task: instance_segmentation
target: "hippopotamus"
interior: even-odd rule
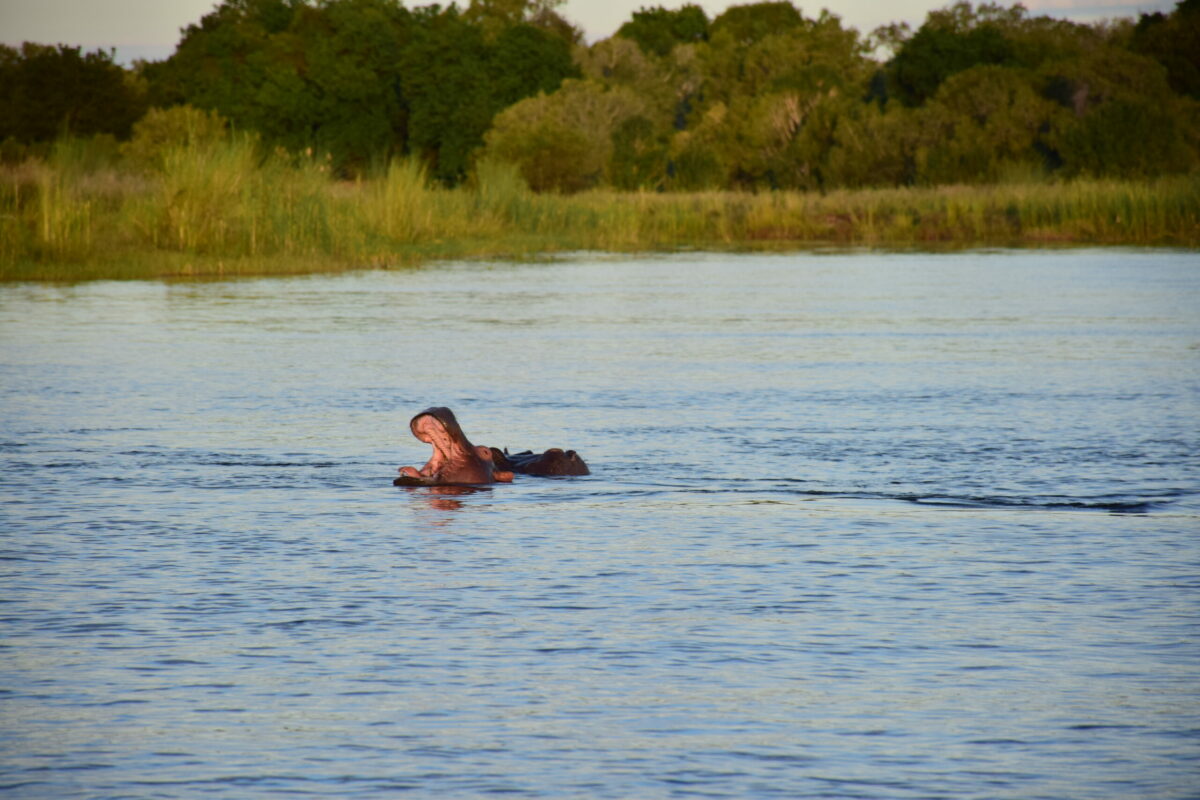
[[[563,450],[559,448],[551,448],[539,454],[528,451],[512,454],[493,447],[491,451],[494,464],[500,469],[538,476],[580,476],[589,475],[590,471],[583,459],[573,450]]]
[[[553,448],[539,455],[528,451],[512,455],[495,448],[473,445],[466,437],[452,411],[445,407],[431,407],[417,414],[410,422],[410,429],[416,438],[433,446],[433,455],[422,468],[407,466],[399,468],[400,476],[393,480],[394,485],[422,486],[481,485],[512,481],[514,472],[536,475],[588,475],[590,470],[575,452]]]
[[[400,476],[394,480],[394,485],[477,485],[512,481],[512,471],[496,469],[490,447],[472,445],[465,435],[451,410],[445,407],[431,407],[412,417],[409,427],[416,438],[433,446],[433,454],[427,463],[419,469],[409,466],[399,468]]]

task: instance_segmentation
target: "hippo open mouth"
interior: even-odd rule
[[[410,422],[410,430],[416,438],[431,445],[434,451],[428,462],[420,469],[410,466],[401,467],[393,484],[414,486],[479,485],[512,481],[514,472],[543,476],[588,475],[591,471],[575,451],[552,448],[538,455],[528,451],[511,455],[505,450],[473,445],[466,437],[452,411],[446,407],[431,407],[417,414]]]
[[[410,422],[410,430],[417,439],[432,445],[434,454],[421,469],[409,466],[400,468],[400,476],[393,482],[397,485],[477,485],[498,482],[511,482],[513,475],[510,470],[497,470],[493,462],[491,448],[472,445],[465,435],[451,410],[445,407],[431,407],[414,416]]]

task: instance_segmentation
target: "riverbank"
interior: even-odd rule
[[[452,190],[433,186],[415,161],[395,162],[375,178],[353,182],[333,181],[320,163],[261,157],[250,142],[233,142],[214,148],[188,148],[170,152],[157,170],[140,172],[111,166],[93,169],[64,157],[0,169],[0,280],[83,280],[105,278],[286,274],[414,265],[439,258],[520,258],[582,250],[626,252],[659,250],[795,248],[830,245],[894,248],[1075,245],[1200,246],[1200,174],[1144,182],[1096,181],[880,189],[819,193],[767,192],[630,193],[597,191],[573,195],[535,194],[505,165],[482,164],[472,184]]]

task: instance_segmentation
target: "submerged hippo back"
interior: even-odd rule
[[[507,469],[514,472],[538,476],[578,476],[589,475],[590,471],[583,459],[573,450],[563,450],[555,447],[538,454],[528,451],[514,454],[510,454],[495,448],[491,448],[493,459],[498,469]]]

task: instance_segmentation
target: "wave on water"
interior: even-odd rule
[[[777,484],[794,482],[786,479],[773,479],[768,481],[752,480],[715,483],[702,486],[658,484],[629,487],[627,491],[613,494],[629,495],[686,494],[784,495],[794,498],[816,500],[858,500],[908,503],[916,505],[954,509],[1008,509],[1097,511],[1110,513],[1143,514],[1161,510],[1177,503],[1192,494],[1182,490],[1136,494],[1114,494],[1091,496],[1037,495],[995,495],[942,492],[896,492],[864,490],[804,489]]]
[[[1173,502],[1175,498],[1163,497],[1152,499],[1041,497],[1026,498],[1020,497],[986,496],[910,495],[902,494],[893,498],[916,504],[965,508],[1014,508],[1095,510],[1119,513],[1148,513],[1162,506]]]

